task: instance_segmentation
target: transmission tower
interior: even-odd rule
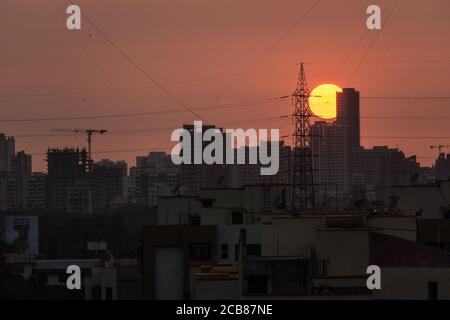
[[[301,63],[300,68],[297,85],[296,89],[292,95],[295,109],[292,116],[295,127],[293,135],[294,152],[293,167],[292,174],[293,172],[292,203],[292,210],[294,214],[301,214],[307,211],[313,210],[315,205],[315,200],[312,163],[313,158],[312,154],[311,145],[310,120],[311,114],[308,101],[310,93],[308,89],[303,63]]]

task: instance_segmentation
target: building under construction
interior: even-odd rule
[[[56,211],[60,211],[69,213],[86,212],[91,212],[92,200],[88,177],[89,163],[87,149],[63,148],[65,149],[48,149],[47,155],[48,171],[48,207]]]

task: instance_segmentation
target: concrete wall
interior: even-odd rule
[[[164,197],[158,198],[158,224],[163,225],[169,225],[186,224],[188,214],[201,216],[201,225],[208,225],[231,224],[231,213],[234,211],[242,211],[244,214],[245,223],[250,224],[260,221],[260,214],[264,212],[281,213],[284,209],[279,207],[284,194],[284,204],[289,204],[287,187],[283,185],[264,186],[260,186],[245,186],[244,188],[228,189],[201,189],[199,196],[195,197],[180,196],[178,197]],[[204,206],[204,201],[212,200],[212,204],[210,207]]]
[[[211,249],[211,256],[213,260],[216,256],[217,238],[216,226],[144,226],[143,247],[143,265],[144,287],[144,299],[156,299],[159,288],[157,278],[158,270],[165,265],[169,268],[174,266],[158,262],[158,249],[165,248],[182,248],[182,261],[183,265],[181,269],[183,273],[182,279],[183,283],[182,288],[182,295],[188,293],[190,288],[189,281],[189,274],[190,248],[191,244],[208,244]],[[178,297],[180,293],[178,292],[172,295]]]
[[[324,228],[324,222],[322,217],[316,217],[288,218],[272,219],[272,224],[262,226],[262,256],[291,256],[308,258],[316,252],[318,258],[331,261],[328,270],[330,276],[337,275],[359,275],[366,274],[366,269],[369,264],[369,243],[368,239],[369,229],[365,228],[343,229]]]
[[[311,247],[317,246],[318,238],[317,228],[321,225],[321,217],[312,217],[310,218],[285,218],[273,219],[270,225],[263,225],[261,230],[262,238],[262,256],[289,256],[306,257],[308,254]]]
[[[420,300],[428,300],[428,281],[436,281],[438,284],[438,299],[450,299],[450,268],[422,268],[418,267],[414,268],[408,268],[381,268],[381,290],[377,290],[373,291],[374,299],[397,299]]]
[[[180,214],[185,214],[187,215],[190,211],[190,197],[163,197],[158,199],[158,225],[176,225],[180,224]]]
[[[92,288],[98,286],[100,287],[101,296],[101,300],[106,300],[106,294],[107,288],[112,288],[112,301],[117,299],[117,268],[102,268],[98,267],[92,269],[91,273],[91,277],[85,279],[85,300],[92,300]]]
[[[366,270],[369,265],[369,232],[366,230],[325,230],[319,232],[319,239],[318,254],[320,258],[330,261],[327,268],[327,276],[349,276],[362,275],[366,274]]]
[[[230,299],[240,299],[241,289],[240,281],[238,276],[239,266],[235,264],[219,263],[212,263],[208,265],[192,264],[190,266],[190,284],[191,298],[195,300]]]
[[[236,247],[239,243],[240,231],[243,229],[247,230],[247,244],[261,244],[262,239],[261,232],[262,225],[217,225],[217,246],[218,260],[227,262],[231,262],[235,261],[235,257],[236,253],[235,251]],[[228,245],[228,259],[221,259],[221,245]]]
[[[384,234],[389,235],[403,239],[412,241],[416,241],[417,237],[416,216],[371,216],[367,217],[367,223],[368,227],[379,228],[381,229],[376,232]]]
[[[399,197],[397,206],[400,210],[402,214],[410,215],[414,215],[418,210],[423,209],[422,217],[425,218],[437,219],[442,217],[441,207],[446,206],[450,199],[450,181],[441,182],[440,187],[436,186],[415,186],[393,187],[386,189],[384,196],[384,200],[387,205],[389,202],[388,196],[395,195]]]
[[[240,288],[238,279],[231,280],[198,280],[194,282],[192,294],[192,299],[199,300],[236,300],[240,299]]]

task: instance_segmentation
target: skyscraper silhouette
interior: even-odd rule
[[[352,88],[344,88],[342,92],[337,92],[336,98],[336,102],[337,116],[336,123],[346,128],[346,136],[350,152],[355,150],[360,147],[360,129],[359,92]]]

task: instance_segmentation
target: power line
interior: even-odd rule
[[[408,140],[416,140],[421,139],[419,140],[439,139],[450,139],[450,136],[361,136],[361,138],[366,139],[389,139]]]
[[[260,118],[237,121],[231,121],[219,122],[215,125],[219,126],[233,124],[248,124],[266,122],[273,122],[288,119],[291,115],[284,115],[280,116]],[[108,130],[108,135],[130,134],[162,132],[169,132],[175,129],[172,127],[158,127],[160,128],[146,129],[124,130],[120,130],[114,131]],[[14,135],[15,138],[37,138],[60,137],[66,137],[81,136],[84,134],[73,133],[71,134],[32,134]]]
[[[407,64],[409,63],[413,64],[420,63],[449,63],[450,59],[418,59],[414,60],[368,60],[361,62],[364,64],[397,64],[403,63]]]
[[[47,92],[35,93],[31,92],[25,93],[20,93],[4,95],[0,95],[0,99],[4,99],[20,97],[39,97],[75,95],[94,94],[100,94],[113,93],[117,91],[138,90],[142,89],[157,88],[157,85],[143,85],[141,86],[118,88],[99,89],[93,90],[81,90],[61,92]],[[216,80],[220,80],[226,78],[231,78],[238,77],[244,73],[236,73],[234,74],[229,74],[206,77],[198,79],[189,79],[171,82],[164,83],[165,86],[172,86],[187,85],[197,83],[208,82]],[[267,72],[283,68],[293,67],[296,64],[284,64],[286,65],[273,66],[262,69],[250,71],[247,73],[258,73]]]
[[[346,87],[350,81],[351,81],[358,71],[362,64],[362,63],[365,59],[374,45],[376,41],[382,33],[384,29],[385,29],[388,23],[398,4],[398,0],[394,0],[395,2],[391,11],[389,12],[384,24],[379,32],[377,33],[364,54],[354,70],[346,82]]]
[[[87,22],[113,47],[122,57],[138,70],[148,79],[152,82],[162,91],[178,104],[187,110],[200,120],[203,120],[202,117],[188,106],[176,96],[173,94],[154,78],[148,73],[140,66],[108,36],[85,14],[85,11],[82,11],[82,15]],[[74,4],[70,1],[67,1],[71,4]]]
[[[141,116],[145,116],[163,114],[183,113],[188,112],[186,109],[178,109],[176,110],[165,110],[135,113],[106,114],[102,115],[83,116],[69,117],[52,117],[30,118],[2,119],[0,119],[0,122],[30,122],[51,121],[74,120],[87,120],[91,119],[114,118],[121,118]],[[195,110],[225,109],[232,108],[248,107],[250,106],[275,103],[283,100],[289,98],[288,96],[280,96],[282,97],[264,98],[266,99],[252,100],[242,101],[233,103],[223,104],[219,104],[207,107],[202,107],[192,108]]]
[[[330,81],[341,68],[356,49],[363,41],[365,39],[369,32],[369,30],[366,30],[362,37],[358,40],[344,57],[334,70],[333,70],[327,78],[327,82]]]
[[[222,126],[232,124],[249,124],[265,122],[274,122],[282,120],[287,119],[291,116],[289,115],[283,115],[281,116],[271,117],[255,119],[244,120],[240,121],[236,121],[220,122],[215,125],[219,126]],[[125,134],[142,133],[153,132],[168,131],[172,131],[175,129],[171,127],[164,127],[162,128],[157,128],[148,130],[144,129],[140,130],[133,130],[113,131],[108,132],[111,134]]]
[[[127,91],[154,88],[158,87],[155,85],[141,85],[143,86],[119,87],[100,89],[93,89],[58,92],[30,92],[0,95],[0,99],[22,98],[33,97],[43,97],[66,96],[102,94],[114,93],[118,91]],[[428,63],[450,63],[450,60],[442,59],[419,59],[417,60],[368,60],[361,62],[364,64],[398,64],[403,63],[407,64]],[[233,74],[229,74],[207,77],[198,79],[184,80],[164,83],[165,86],[175,86],[186,85],[224,79],[225,78],[232,78],[240,76],[245,73],[237,73]],[[247,72],[247,74],[252,73],[261,73],[296,66],[297,64],[292,63],[287,65],[274,66]],[[308,62],[307,65],[323,65],[328,64],[333,65],[341,64],[341,62]],[[335,74],[336,70],[327,78],[330,79]],[[357,64],[357,62],[348,62],[348,64]]]
[[[361,119],[376,120],[394,120],[398,121],[413,120],[425,120],[436,121],[440,120],[443,121],[447,121],[450,119],[450,115],[437,115],[433,116],[360,116]]]
[[[298,19],[297,19],[293,25],[289,27],[287,31],[285,32],[273,43],[255,60],[245,69],[245,71],[238,76],[216,96],[207,104],[209,105],[213,103],[240,81],[246,74],[250,72],[252,68],[256,65],[271,51],[291,32],[297,27],[321,1],[322,0],[317,0],[312,6],[308,8],[304,14]]]
[[[353,53],[360,45],[366,38],[369,35],[370,31],[369,29],[366,29],[362,36],[352,47],[340,62],[337,66],[331,73],[328,77],[328,82],[331,78],[335,77],[334,76],[340,69],[351,56]],[[389,2],[386,6],[384,10],[387,10],[390,6],[392,2]],[[362,59],[359,63],[363,63]]]
[[[376,136],[360,136],[360,138],[365,139],[387,139],[410,140],[425,140],[450,139],[450,136],[387,136],[389,135],[381,136]],[[169,132],[175,129],[174,128],[168,127],[159,127],[161,128],[149,129],[132,130],[112,131],[108,131],[108,134],[112,135],[131,134],[149,133],[162,132]],[[79,134],[25,134],[21,135],[14,135],[15,138],[36,138],[63,137],[67,137],[82,136]],[[268,118],[263,118],[259,119],[242,121],[241,125],[242,124],[279,121],[287,119],[289,116],[285,115],[287,116]],[[227,123],[233,124],[238,123],[233,121]],[[227,124],[226,122],[217,125],[222,125]]]
[[[121,118],[167,114],[180,113],[189,112],[185,109],[179,109],[175,110],[165,110],[144,112],[130,113],[108,114],[85,116],[63,117],[51,117],[29,118],[22,118],[0,119],[0,122],[31,122],[54,121],[77,120],[102,119],[115,118]],[[286,101],[290,96],[281,96],[270,98],[242,101],[233,103],[212,105],[208,107],[201,107],[191,108],[194,110],[210,110],[217,109],[240,108],[255,106],[259,105],[276,103],[282,101]],[[450,100],[450,96],[370,96],[363,96],[359,99],[376,100]],[[398,115],[399,116],[361,116],[361,118],[370,119],[396,119],[400,120],[411,119],[437,119],[437,120],[450,117],[450,115],[443,115],[423,116],[419,117]]]
[[[116,90],[114,83],[109,79],[107,75],[99,65],[96,60],[87,49],[76,33],[75,39],[81,52],[84,54],[98,72],[106,81],[112,89],[114,94],[129,108],[134,111],[136,111],[134,107],[125,97],[119,90]],[[147,127],[149,127],[148,123],[144,119],[139,117],[139,120]],[[55,2],[54,4],[58,13],[60,13],[60,11],[57,3]],[[65,21],[65,17],[63,15],[62,20]]]
[[[449,113],[445,115],[413,116],[396,115],[392,115],[370,116],[366,116],[362,115],[358,117],[361,119],[374,120],[396,120],[400,121],[409,120],[422,120],[439,121],[437,120],[448,121],[450,117]],[[314,118],[321,119],[318,121],[326,121],[326,119],[324,119],[316,115],[313,115]],[[341,119],[350,118],[355,118],[351,116],[343,117],[345,116],[340,116]],[[336,118],[332,119],[327,119],[330,120],[336,120]]]
[[[359,98],[361,99],[374,100],[450,100],[450,96],[363,96]]]

